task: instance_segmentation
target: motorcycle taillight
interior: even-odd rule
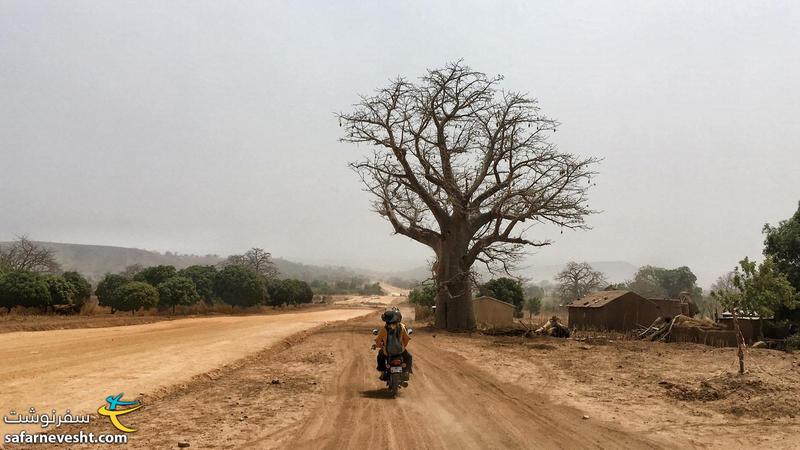
[[[403,365],[403,361],[401,360],[392,360],[390,363],[391,366],[401,366]]]

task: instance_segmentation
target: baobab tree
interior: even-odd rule
[[[607,285],[606,277],[602,272],[594,270],[591,265],[585,262],[579,263],[572,261],[567,264],[563,270],[556,275],[555,280],[559,282],[558,289],[559,294],[562,300],[567,302],[584,296]]]
[[[279,276],[279,271],[271,257],[271,253],[259,248],[252,248],[241,255],[232,255],[227,258],[225,265],[235,265],[242,266],[258,274],[270,279]]]
[[[471,268],[475,262],[484,263],[490,270],[509,271],[524,253],[524,248],[547,246],[551,241],[529,237],[527,231],[533,223],[549,223],[572,229],[585,227],[584,217],[592,212],[585,201],[595,160],[559,151],[548,139],[560,124],[542,114],[536,100],[524,94],[498,89],[502,77],[491,77],[473,70],[459,61],[440,69],[430,70],[416,84],[400,77],[370,96],[362,96],[352,112],[337,115],[344,130],[343,142],[373,144],[373,152],[363,160],[350,163],[374,198],[373,209],[390,222],[396,232],[430,247],[436,255],[433,271],[437,289],[435,326],[452,330],[473,329]]]

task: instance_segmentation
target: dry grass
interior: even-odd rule
[[[0,316],[0,333],[27,331],[38,331],[79,328],[92,328],[131,325],[150,323],[165,320],[171,319],[165,316],[150,315],[110,314],[78,315],[69,316],[51,315],[36,315],[6,314]]]

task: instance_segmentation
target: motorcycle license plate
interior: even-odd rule
[[[391,367],[390,370],[391,373],[401,373],[403,369],[402,367],[394,366],[396,367]]]

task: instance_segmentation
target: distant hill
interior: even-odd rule
[[[115,273],[123,271],[128,265],[139,264],[146,267],[161,264],[172,265],[179,269],[194,265],[215,265],[224,260],[223,256],[211,254],[207,255],[180,254],[171,252],[163,253],[135,248],[95,245],[45,242],[37,242],[37,244],[54,250],[58,260],[64,270],[75,270],[96,281],[100,279],[107,273]],[[420,281],[431,278],[430,268],[422,265],[408,270],[384,273],[341,266],[327,265],[312,265],[295,262],[275,257],[274,261],[283,277],[307,280],[334,281],[360,277],[370,280],[384,280],[397,279],[407,281]],[[626,281],[632,278],[638,267],[625,261],[597,261],[589,263],[596,269],[605,273],[609,281],[615,283]],[[566,263],[554,265],[531,265],[520,271],[520,275],[533,281],[552,280],[555,275],[563,269]],[[491,278],[484,268],[475,266],[485,281]],[[0,247],[10,243],[0,242]]]
[[[211,265],[219,262],[223,259],[217,255],[182,255],[170,252],[162,253],[134,248],[110,246],[46,242],[36,241],[37,244],[53,250],[58,261],[64,270],[72,270],[80,272],[91,279],[98,280],[106,273],[114,273],[122,271],[128,266],[135,264],[140,264],[145,267],[162,264],[173,265],[178,268],[183,268],[194,264]],[[8,242],[1,242],[0,246],[8,245]]]
[[[139,264],[143,266],[172,265],[179,269],[194,265],[214,265],[223,261],[224,257],[217,255],[202,255],[181,254],[170,252],[163,253],[133,248],[110,246],[48,242],[36,241],[37,244],[53,250],[58,261],[64,270],[75,270],[94,280],[99,280],[107,273],[115,273],[123,271],[128,265]],[[273,259],[283,277],[296,278],[308,281],[315,279],[330,281],[346,279],[359,276],[369,278],[374,278],[365,272],[339,266],[319,266],[302,264],[279,258]],[[9,244],[9,242],[0,242],[0,247]]]

